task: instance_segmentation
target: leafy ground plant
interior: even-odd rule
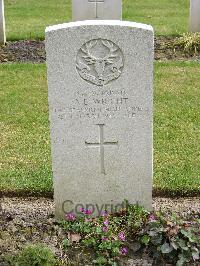
[[[200,241],[199,237],[200,235],[199,226],[200,220],[198,219],[192,222],[187,222],[177,219],[175,216],[169,217],[164,216],[161,212],[155,213],[157,214],[152,213],[149,215],[148,220],[146,224],[139,234],[141,234],[140,238],[140,242],[147,246],[150,252],[156,260],[166,260],[170,262],[174,265],[180,266],[192,260],[194,261],[199,260],[199,255]]]
[[[138,206],[133,206],[127,205],[127,209],[115,214],[109,214],[104,212],[97,218],[92,218],[90,210],[82,209],[80,210],[82,214],[81,216],[77,217],[73,214],[67,214],[64,221],[61,223],[64,228],[68,234],[68,238],[64,242],[64,247],[68,247],[75,243],[81,245],[81,247],[91,248],[95,254],[95,258],[93,261],[94,264],[101,265],[115,265],[119,258],[127,255],[129,248],[128,237],[128,233],[135,232],[133,233],[139,232],[141,226],[143,222],[147,216],[147,212],[142,208]]]
[[[150,213],[141,207],[127,204],[125,210],[115,214],[109,214],[105,212],[97,218],[93,218],[90,210],[81,209],[82,214],[79,218],[72,214],[67,214],[64,221],[60,223],[66,231],[68,238],[64,240],[63,245],[66,249],[74,245],[78,245],[82,248],[89,248],[95,253],[95,257],[92,263],[99,265],[117,265],[118,260],[128,254],[132,244],[134,243],[138,245],[139,249],[149,253],[156,261],[166,261],[178,266],[183,265],[187,262],[199,260],[199,250],[200,244],[198,236],[199,232],[199,221],[196,217],[196,220],[192,222],[186,222],[179,220],[174,217],[167,217],[160,212],[154,213]]]
[[[183,34],[183,36],[179,38],[176,39],[174,43],[175,49],[178,46],[183,47],[185,51],[192,52],[196,54],[200,49],[200,33],[185,33],[187,34]]]
[[[53,253],[49,247],[43,244],[36,244],[38,245],[34,245],[26,246],[17,257],[14,256],[9,259],[9,264],[12,266],[57,266],[58,264],[58,262]]]

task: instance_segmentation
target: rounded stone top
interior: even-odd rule
[[[153,27],[150,25],[139,23],[129,21],[111,20],[86,20],[84,21],[79,21],[66,23],[50,26],[46,28],[45,32],[47,33],[49,32],[58,30],[63,29],[76,27],[91,26],[114,26],[129,27],[141,29],[153,32]]]

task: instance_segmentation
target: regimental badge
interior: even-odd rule
[[[115,44],[112,41],[104,39],[94,39],[89,41],[82,45],[78,52],[76,60],[76,67],[79,74],[83,79],[90,83],[94,84],[98,86],[103,86],[116,79],[121,75],[123,68],[124,64],[123,59],[123,55],[121,49]]]

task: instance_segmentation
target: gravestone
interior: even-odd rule
[[[200,0],[190,0],[190,31],[193,32],[200,32]]]
[[[48,27],[46,31],[46,42],[48,86],[51,132],[51,139],[54,183],[54,197],[57,217],[63,217],[64,212],[73,212],[77,213],[81,206],[90,207],[97,216],[103,208],[111,212],[116,210],[125,199],[132,203],[137,203],[151,209],[152,191],[152,113],[153,93],[152,89],[153,77],[153,31],[151,26],[131,22],[113,21],[93,21],[74,22]]]
[[[4,10],[4,0],[0,0],[0,44],[5,44],[6,40],[5,29],[5,25]]]
[[[121,0],[72,0],[72,17],[73,21],[90,20],[100,19],[105,20],[121,20],[122,16],[122,5]]]

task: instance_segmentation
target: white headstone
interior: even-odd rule
[[[5,29],[5,25],[4,10],[4,0],[0,0],[0,44],[5,44],[6,40]]]
[[[73,21],[92,20],[98,19],[101,20],[121,20],[122,16],[122,4],[121,0],[72,0],[72,17]]]
[[[193,32],[200,32],[200,0],[190,0],[190,31]]]
[[[113,211],[125,198],[131,203],[139,203],[147,208],[151,208],[152,192],[152,117],[153,92],[152,88],[153,78],[153,31],[151,26],[131,22],[109,21],[90,21],[74,22],[46,28],[46,43],[50,116],[55,202],[57,217],[63,217],[63,212],[78,211],[82,205],[86,207],[90,203],[94,207],[96,216],[101,208],[105,208],[109,211]]]

